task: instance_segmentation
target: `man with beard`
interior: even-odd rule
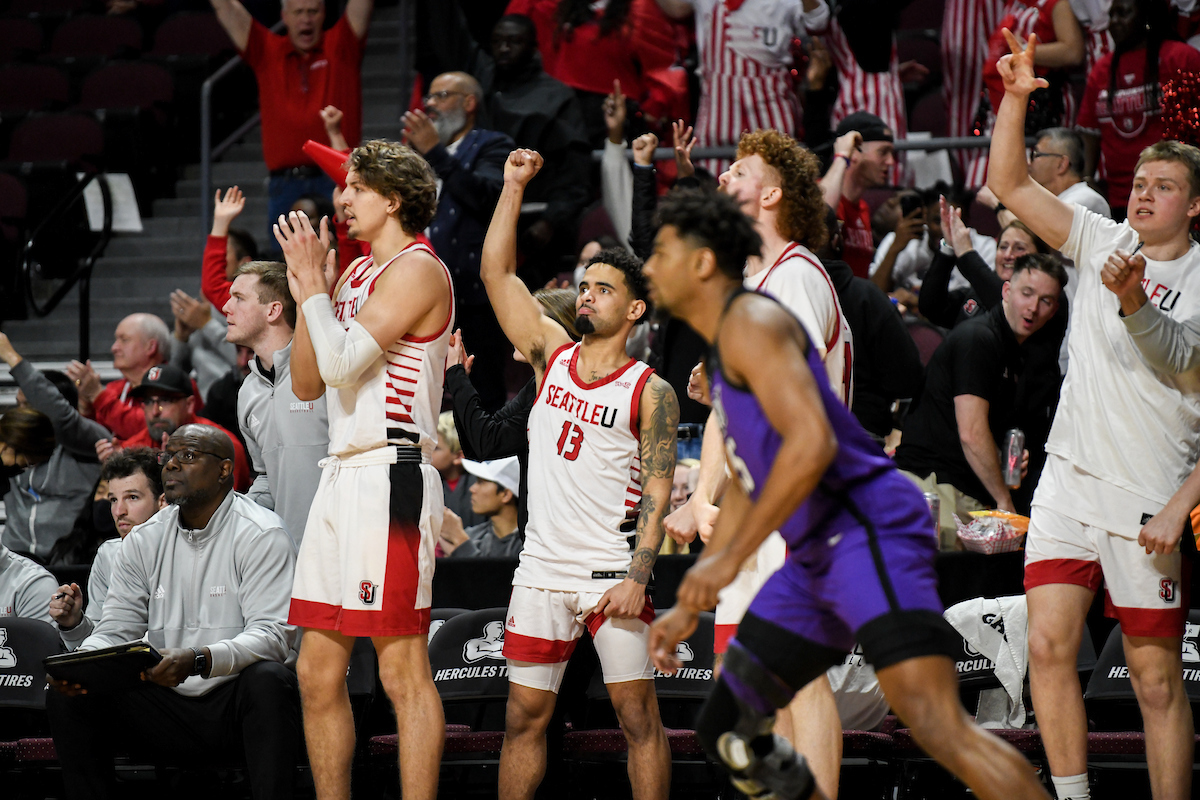
[[[114,564],[122,542],[134,527],[147,521],[166,505],[161,476],[162,469],[158,462],[159,453],[149,448],[135,448],[115,454],[106,461],[101,471],[101,482],[106,484],[107,503],[118,534],[117,538],[105,540],[97,550],[88,579],[87,603],[85,609],[83,592],[77,583],[60,585],[51,598],[48,612],[59,628],[60,638],[72,650],[90,635],[99,619],[107,596]]]
[[[295,561],[294,548],[278,516],[233,491],[234,457],[233,440],[210,426],[191,424],[176,429],[160,455],[165,496],[172,505],[130,534],[119,548],[102,617],[79,650],[92,650],[145,639],[159,651],[163,660],[143,673],[143,685],[125,692],[90,695],[84,686],[54,680],[46,702],[68,796],[98,798],[114,796],[113,756],[119,746],[148,752],[158,761],[197,763],[232,757],[244,764],[254,800],[293,797],[301,728],[296,674],[284,664],[293,659],[296,631],[285,622]]]
[[[161,449],[168,438],[181,426],[194,423],[213,427],[228,435],[234,448],[234,480],[237,491],[246,491],[250,485],[250,473],[244,449],[233,434],[215,422],[195,415],[195,400],[190,379],[178,368],[170,365],[149,368],[139,386],[130,392],[131,398],[141,403],[145,420],[145,427],[134,435],[127,438],[102,439],[96,442],[97,457],[103,462],[118,450],[135,447],[150,447]]]
[[[405,113],[404,121],[409,144],[428,161],[439,181],[437,211],[426,232],[431,244],[453,275],[455,300],[459,305],[458,321],[464,340],[478,356],[472,380],[485,407],[496,410],[505,402],[504,368],[511,350],[490,306],[479,273],[481,252],[488,224],[502,188],[504,163],[515,144],[504,133],[476,128],[475,123],[483,99],[479,83],[467,73],[453,72],[437,76],[425,98],[425,111],[416,110]]]

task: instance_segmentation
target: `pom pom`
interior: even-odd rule
[[[1200,146],[1200,74],[1192,72],[1181,72],[1163,85],[1161,96],[1164,130],[1164,139]]]

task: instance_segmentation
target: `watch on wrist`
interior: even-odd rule
[[[191,674],[194,675],[202,675],[208,670],[209,664],[209,658],[201,648],[192,647],[191,649],[194,655],[194,659]]]

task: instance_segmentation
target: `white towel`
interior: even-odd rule
[[[1026,712],[1023,697],[1024,682],[1028,663],[1027,615],[1026,598],[1022,595],[992,599],[981,598],[962,602],[948,609],[944,616],[972,647],[995,664],[995,674],[1003,689],[981,692],[977,720],[982,727],[1012,729],[1025,727]]]

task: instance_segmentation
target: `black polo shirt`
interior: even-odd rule
[[[953,329],[931,358],[927,367],[924,389],[906,419],[902,441],[896,453],[896,463],[901,468],[924,478],[935,472],[940,483],[947,483],[989,507],[994,506],[994,500],[970,467],[959,438],[954,399],[960,395],[974,395],[989,402],[988,421],[994,440],[1001,444],[1005,431],[1014,424],[1016,387],[1025,362],[1025,356],[1004,316],[1002,303]]]

